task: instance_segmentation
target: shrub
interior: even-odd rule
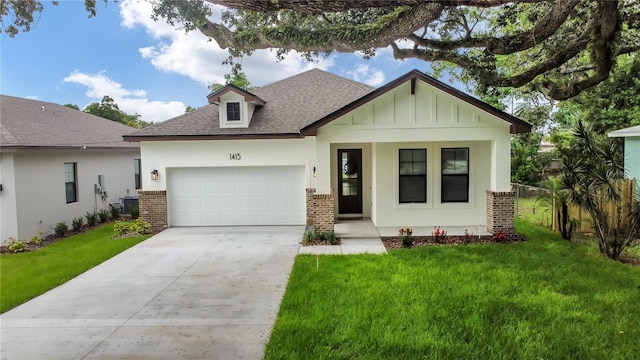
[[[402,246],[406,248],[411,248],[413,245],[412,233],[412,229],[410,228],[400,228],[398,234],[401,238],[402,242]]]
[[[10,243],[8,247],[11,252],[16,253],[25,251],[26,247],[25,243],[22,241],[11,237],[10,238],[9,237]]]
[[[82,226],[84,221],[83,217],[77,217],[79,218],[74,218],[72,221],[72,229],[77,232],[78,231],[79,231]]]
[[[139,208],[137,207],[133,207],[131,210],[131,218],[135,220],[136,219],[138,219],[139,215]]]
[[[58,223],[57,223],[54,229],[54,231],[57,237],[61,237],[64,236],[64,235],[68,229],[67,223],[63,221]]]
[[[98,215],[97,214],[96,212],[91,213],[87,212],[85,216],[87,223],[89,226],[93,226],[96,224]]]
[[[37,245],[40,245],[42,242],[42,237],[43,231],[41,230],[39,230],[38,233],[31,238],[31,242]]]
[[[338,240],[336,235],[334,231],[330,231],[325,234],[325,238],[326,238],[330,245],[336,245],[338,242]]]
[[[101,223],[105,223],[109,218],[109,211],[106,209],[101,209],[98,213],[99,222]]]
[[[131,229],[139,235],[148,234],[150,233],[151,225],[150,223],[143,220],[139,218],[136,219],[136,220],[131,223],[133,224],[131,228]]]
[[[307,244],[311,244],[315,238],[315,232],[312,230],[310,230],[304,233],[304,242]]]
[[[114,224],[114,231],[119,235],[123,235],[129,232],[129,223],[126,221],[116,221]]]
[[[136,233],[137,235],[150,234],[151,224],[139,218],[133,221],[116,221],[114,225],[114,231],[119,235],[124,235]]]
[[[120,214],[120,207],[116,205],[117,206],[111,206],[111,218],[114,219],[114,220],[119,218]]]

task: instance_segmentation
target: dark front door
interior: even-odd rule
[[[362,214],[362,158],[361,149],[338,149],[338,194],[339,214]]]

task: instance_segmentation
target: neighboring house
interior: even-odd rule
[[[608,134],[609,137],[620,137],[624,138],[624,165],[626,177],[630,179],[636,179],[636,183],[640,182],[640,125],[635,126],[614,131]]]
[[[530,131],[531,125],[417,71],[413,71],[377,89],[319,70],[311,70],[249,92],[230,85],[208,95],[209,105],[126,136],[125,140],[140,142],[143,164],[143,188],[140,192],[140,212],[156,230],[174,226],[308,224],[320,231],[332,230],[335,218],[368,217],[378,226],[466,226],[484,224],[492,232],[513,232],[513,195],[510,191],[510,134]]]
[[[11,237],[27,241],[41,230],[46,235],[51,234],[56,224],[64,220],[71,229],[72,219],[100,209],[108,209],[110,203],[116,203],[127,194],[136,195],[140,184],[138,171],[136,187],[136,167],[140,169],[140,152],[138,144],[123,141],[121,137],[136,130],[131,127],[60,105],[46,102],[0,95],[0,243]]]

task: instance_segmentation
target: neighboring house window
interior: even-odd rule
[[[427,201],[426,180],[426,149],[399,149],[399,203],[424,203]]]
[[[227,121],[240,121],[240,103],[238,102],[228,102],[227,104],[226,102],[227,112]]]
[[[66,203],[72,203],[78,201],[77,194],[77,163],[73,162],[74,163],[64,163],[65,183]]]
[[[134,159],[134,173],[135,189],[141,189],[141,159]]]
[[[441,202],[469,202],[469,148],[442,148],[441,153]]]

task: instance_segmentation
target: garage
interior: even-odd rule
[[[167,189],[169,220],[169,226],[204,226],[227,225],[301,225],[306,223],[305,174],[304,166],[266,166],[262,167],[220,167],[198,168],[179,168],[169,169]]]

